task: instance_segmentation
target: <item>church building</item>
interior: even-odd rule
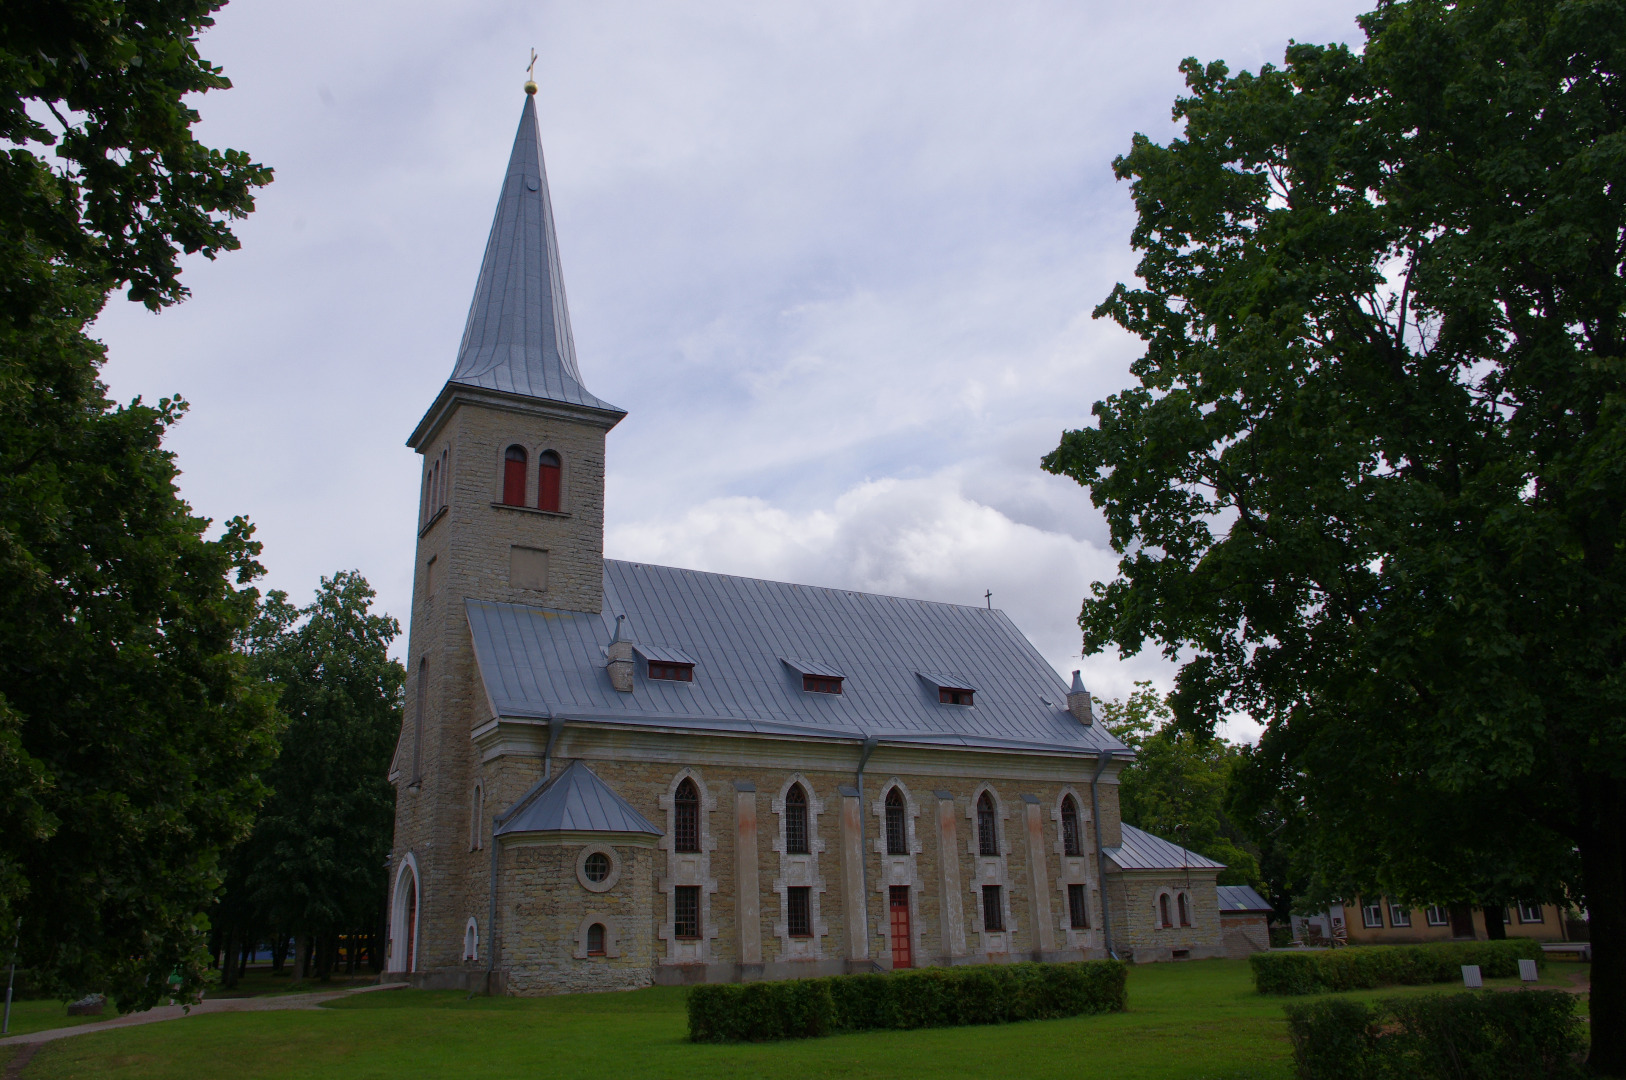
[[[1039,959],[1202,957],[1222,952],[1214,878],[1222,867],[1120,823],[1116,777],[1131,753],[1097,722],[1077,671],[1069,687],[1002,611],[605,559],[602,536],[607,437],[626,413],[586,389],[574,350],[531,84],[523,108],[455,367],[407,442],[423,459],[404,725],[389,776],[398,793],[390,869],[388,977],[422,985],[529,994]]]

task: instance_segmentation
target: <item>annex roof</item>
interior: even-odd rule
[[[1222,869],[1226,866],[1126,823],[1121,826],[1123,839],[1119,846],[1102,848],[1103,852],[1119,869],[1127,871],[1138,870]]]
[[[1271,906],[1259,893],[1249,886],[1229,886],[1222,885],[1216,886],[1218,897],[1218,907],[1221,912],[1269,913],[1273,910]]]
[[[1066,684],[1002,611],[784,583],[605,559],[603,615],[470,600],[465,608],[486,693],[499,717],[564,718],[720,732],[768,733],[951,746],[1088,754],[1125,747],[1100,725],[1083,726],[1065,709]],[[623,613],[623,636],[681,652],[695,661],[694,682],[648,680],[640,663],[632,693],[617,692],[607,678],[605,645]],[[978,688],[975,706],[944,705],[915,673],[921,671],[958,671]],[[780,658],[811,656],[845,678],[841,695],[804,692],[800,675]]]
[[[533,94],[527,94],[455,365],[449,382],[527,397],[561,402],[620,415],[625,412],[591,394],[582,384],[573,342]]]
[[[495,830],[496,835],[539,832],[592,832],[662,834],[660,830],[645,818],[581,761],[573,762],[555,778],[523,798]]]

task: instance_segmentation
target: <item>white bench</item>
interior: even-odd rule
[[[1582,962],[1591,962],[1591,946],[1589,942],[1566,942],[1562,943],[1543,943],[1542,948],[1545,953],[1575,953]]]

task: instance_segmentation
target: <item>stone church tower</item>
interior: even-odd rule
[[[603,606],[602,543],[606,433],[626,414],[584,388],[575,355],[536,115],[534,84],[530,83],[453,372],[406,443],[424,458],[410,628],[405,723],[390,776],[398,791],[392,869],[397,875],[396,902],[413,906],[411,936],[391,946],[408,954],[391,961],[406,970],[457,965],[467,911],[466,888],[482,888],[482,860],[470,858],[471,800],[483,801],[472,730],[491,715],[479,692],[464,602],[471,598],[598,614]],[[426,877],[441,883],[466,882],[465,888],[424,890],[420,905],[418,884]]]

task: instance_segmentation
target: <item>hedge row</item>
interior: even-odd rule
[[[694,987],[687,997],[690,1040],[696,1041],[766,1041],[878,1029],[902,1029],[1000,1023],[1124,1010],[1126,1006],[1126,966],[1116,960],[1075,963],[1034,963],[991,965],[737,984],[713,984]]]
[[[1371,1005],[1341,997],[1285,1006],[1299,1080],[1554,1080],[1580,1075],[1579,1058],[1583,1043],[1574,996],[1560,991],[1528,991],[1513,993],[1470,993],[1386,999]]]
[[[1320,992],[1458,981],[1463,965],[1480,965],[1484,977],[1510,977],[1518,974],[1518,959],[1533,959],[1542,965],[1545,956],[1538,941],[1522,938],[1499,941],[1465,942],[1393,946],[1354,946],[1333,950],[1276,951],[1253,954],[1249,959],[1258,993],[1296,995]]]

